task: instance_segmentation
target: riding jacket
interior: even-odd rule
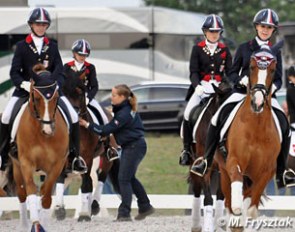
[[[86,85],[87,97],[89,98],[89,102],[90,101],[94,98],[97,93],[99,89],[99,87],[97,79],[96,70],[94,65],[89,63],[85,61],[81,69],[82,70],[78,70],[75,65],[75,61],[74,60],[69,62],[64,65],[64,70],[65,78],[69,78],[72,76],[77,76],[85,75],[84,81],[85,87]]]
[[[286,98],[287,100],[288,110],[290,118],[290,124],[293,125],[295,124],[295,85],[293,83],[289,83],[287,90],[287,94]],[[292,130],[295,130],[295,128],[292,128]]]
[[[191,85],[188,92],[186,99],[188,100],[192,95],[197,85],[199,85],[202,80],[205,81],[215,80],[220,82],[225,74],[227,75],[228,71],[232,64],[232,57],[228,48],[222,43],[218,42],[217,47],[212,55],[206,44],[206,40],[204,40],[193,46],[190,61],[190,67],[189,65],[190,73],[190,77]]]
[[[246,87],[239,84],[239,81],[245,76],[250,76],[250,59],[252,54],[260,49],[260,47],[255,38],[252,40],[244,43],[239,46],[236,52],[233,63],[232,67],[229,72],[229,78],[231,82],[233,82],[235,88],[234,89],[235,92],[246,93],[247,89]],[[281,52],[279,51],[276,56],[277,62],[276,69],[274,77],[274,82],[272,83],[276,86],[277,90],[281,88],[282,84],[282,61]],[[268,45],[271,46],[270,42]]]
[[[94,123],[90,123],[88,128],[96,133],[104,136],[113,133],[117,143],[123,147],[128,145],[144,137],[144,128],[140,117],[138,113],[133,111],[130,104],[128,100],[124,100],[121,104],[117,105],[113,105],[113,109],[114,115],[113,119],[106,125],[98,125]]]
[[[30,81],[33,66],[39,63],[43,64],[47,70],[51,72],[56,79],[59,86],[62,86],[63,79],[62,70],[63,66],[57,44],[51,40],[44,36],[43,45],[40,56],[35,45],[32,38],[30,33],[25,40],[19,41],[16,45],[16,49],[13,58],[10,73],[11,80],[16,88],[13,93],[13,96],[20,97],[25,97],[30,96],[28,92],[20,87],[21,83],[24,81]]]

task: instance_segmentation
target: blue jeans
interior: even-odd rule
[[[119,184],[121,195],[122,201],[119,207],[118,212],[118,217],[130,217],[132,197],[133,192],[137,198],[137,202],[139,210],[139,212],[144,212],[151,207],[149,199],[144,188],[138,179],[135,177],[138,166],[144,157],[146,153],[147,147],[144,138],[141,138],[136,141],[132,143],[122,147],[122,155],[120,160],[119,175],[118,173]]]

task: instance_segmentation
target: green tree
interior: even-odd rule
[[[183,10],[208,14],[212,13],[217,14],[222,17],[225,25],[226,32],[227,38],[234,41],[238,44],[247,40],[253,38],[254,33],[254,28],[252,22],[255,15],[260,9],[266,8],[270,8],[276,11],[279,16],[280,23],[285,22],[291,21],[295,21],[295,0],[263,0],[259,1],[255,0],[240,0],[234,1],[226,0],[145,0],[145,4],[148,6],[152,5],[165,7]]]

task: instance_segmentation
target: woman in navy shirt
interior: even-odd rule
[[[131,210],[132,196],[133,192],[137,198],[138,208],[139,214],[134,218],[138,221],[155,212],[152,206],[144,188],[140,182],[135,176],[138,166],[145,156],[147,148],[144,136],[144,128],[139,114],[136,112],[137,108],[137,100],[135,96],[128,86],[124,85],[118,85],[112,88],[112,93],[111,98],[114,116],[112,120],[107,125],[98,125],[94,123],[90,123],[80,118],[80,125],[81,125],[91,130],[100,135],[106,136],[110,134],[113,134],[117,142],[122,148],[122,154],[120,160],[120,165],[118,177],[121,197],[122,201],[119,207],[118,212],[117,221],[132,221],[130,214]]]

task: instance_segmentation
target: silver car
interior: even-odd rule
[[[189,83],[173,83],[151,82],[146,82],[136,85],[130,87],[136,96],[138,100],[138,111],[144,124],[145,130],[179,130],[182,120],[184,111],[186,104],[185,98],[189,87]],[[101,105],[108,108],[111,104],[110,94],[107,95],[100,100]]]

